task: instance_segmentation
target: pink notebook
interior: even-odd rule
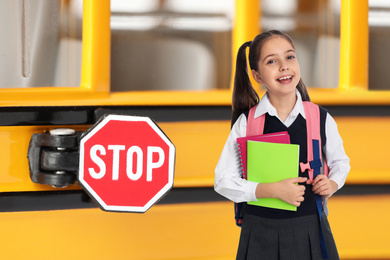
[[[237,138],[237,141],[239,152],[243,177],[245,179],[247,179],[247,141],[257,141],[262,142],[277,143],[281,143],[290,144],[290,138],[287,131],[283,131],[285,132],[279,132],[267,134],[245,137]]]

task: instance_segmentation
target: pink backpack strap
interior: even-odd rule
[[[307,134],[307,163],[300,163],[301,170],[302,172],[308,169],[309,174],[309,178],[312,182],[314,177],[313,175],[314,169],[319,168],[323,165],[323,173],[328,176],[328,167],[325,160],[322,162],[321,158],[322,158],[321,132],[320,129],[320,111],[318,106],[310,102],[305,101],[303,104],[306,118]],[[316,145],[315,149],[313,151],[313,145]],[[317,156],[319,158],[313,158]]]
[[[253,106],[249,111],[247,123],[247,129],[246,136],[260,135],[263,134],[265,118],[265,114],[264,114],[259,117],[255,118],[255,112],[258,104],[254,106]]]
[[[309,177],[312,182],[317,175],[321,174],[321,165],[324,172],[327,176],[327,166],[326,162],[321,162],[322,152],[321,138],[320,125],[320,111],[319,106],[314,104],[310,102],[303,102],[304,109],[306,118],[307,134],[307,147],[308,161],[306,164],[300,163],[302,173],[305,169],[309,169]],[[325,242],[323,230],[321,224],[320,225],[320,235],[319,233],[321,251],[323,259],[329,259],[329,257]],[[321,195],[316,194],[315,196],[317,209],[320,223],[321,221],[321,217],[323,210],[323,203],[324,201]]]

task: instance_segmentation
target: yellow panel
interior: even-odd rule
[[[175,187],[189,187],[212,186],[214,179],[214,170],[226,139],[230,128],[228,122],[211,121],[209,122],[158,123],[158,125],[172,141],[176,148],[176,157],[175,176],[174,183]],[[45,132],[55,128],[61,128],[62,126],[16,126],[12,127],[0,127],[0,142],[2,145],[0,152],[0,192],[24,191],[47,190],[52,190],[52,186],[36,184],[30,180],[29,173],[27,155],[28,147],[32,134]],[[85,131],[89,126],[69,126],[77,131]],[[68,189],[78,188],[78,185],[68,186]]]
[[[230,121],[206,121],[204,122],[181,122],[161,123],[157,124],[171,140],[176,147],[176,159],[174,187],[196,187],[213,186],[214,180],[214,171],[220,155],[230,130]],[[352,184],[390,183],[390,166],[387,162],[387,149],[390,145],[390,139],[386,137],[390,128],[390,117],[335,117],[344,145],[347,154],[351,160],[351,171],[346,182]],[[0,153],[0,192],[17,191],[51,190],[51,186],[35,184],[29,178],[27,151],[32,133],[40,133],[55,128],[44,126],[20,126],[16,127],[0,127],[0,142],[2,146]],[[79,131],[87,130],[88,126],[72,127]],[[70,189],[79,188],[70,186]]]
[[[390,195],[369,195],[365,196],[339,196],[334,197],[329,200],[329,208],[330,212],[329,219],[330,223],[338,248],[341,259],[371,259],[390,259],[389,235],[390,231],[390,226],[388,222],[390,218]]]
[[[174,259],[178,260],[193,259],[228,260],[234,257],[238,243],[240,229],[234,224],[232,203],[204,203],[200,204],[167,205],[154,206],[146,214],[107,213],[99,209],[69,210],[38,212],[0,213],[0,228],[2,234],[0,240],[0,251],[3,259],[11,260],[16,259],[42,260],[49,259],[65,260],[74,259],[135,259],[139,260],[164,259]]]
[[[388,129],[390,129],[390,117],[337,117],[335,119],[338,125],[340,134],[343,139],[346,152],[351,160],[351,171],[347,179],[347,183],[353,184],[386,183],[390,183],[390,166],[388,163],[388,147],[390,147],[390,138],[388,138]]]
[[[34,212],[0,213],[0,227],[2,234],[0,241],[1,257],[8,260],[31,259],[47,260],[52,259],[129,259],[148,260],[155,259],[196,260],[226,260],[234,259],[238,243],[240,229],[234,225],[232,202],[217,202],[213,203],[202,203],[153,206],[146,214],[107,213],[99,209],[65,210]],[[332,197],[329,201],[329,207],[330,211],[329,220],[339,251],[341,259],[390,259],[390,250],[388,246],[388,236],[390,229],[388,222],[390,218],[390,195],[385,195],[369,196],[340,196]]]
[[[228,122],[218,121],[212,121],[210,122],[194,122],[172,123],[163,123],[159,124],[160,127],[176,146],[176,162],[175,179],[174,183],[175,187],[212,186],[214,182],[214,171],[220,155],[229,133],[230,127]]]

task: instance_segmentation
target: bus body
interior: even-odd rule
[[[38,4],[25,0],[4,2],[10,16],[12,12],[17,14],[11,29],[17,54],[2,62],[3,80],[0,87],[0,138],[1,142],[0,191],[0,219],[2,234],[0,245],[1,259],[233,259],[236,253],[240,230],[234,223],[233,204],[214,192],[214,170],[230,129],[231,101],[231,79],[234,72],[235,54],[242,43],[252,39],[260,30],[281,23],[295,14],[270,13],[278,7],[275,1],[225,1],[232,12],[231,25],[226,27],[226,19],[219,14],[200,14],[188,12],[179,17],[178,6],[187,5],[190,1],[144,1],[155,7],[150,11],[125,11],[125,4],[107,0],[59,1],[55,4],[43,0]],[[390,127],[390,90],[386,90],[384,74],[370,71],[378,66],[370,59],[388,55],[385,49],[369,44],[387,25],[369,25],[369,13],[388,8],[379,5],[381,1],[353,0],[342,0],[334,17],[327,18],[327,26],[338,30],[318,41],[318,46],[324,46],[334,54],[316,63],[318,68],[325,61],[331,64],[317,76],[309,74],[309,93],[313,102],[325,107],[336,120],[352,168],[346,183],[345,192],[341,191],[329,200],[330,222],[342,259],[390,259],[390,251],[387,246],[388,220],[390,216],[390,170],[387,149],[390,145],[387,131]],[[176,146],[176,159],[174,187],[163,199],[144,214],[104,212],[97,207],[77,184],[61,188],[31,182],[29,173],[28,150],[31,135],[59,128],[70,128],[80,132],[88,130],[102,115],[116,113],[151,117]],[[280,1],[287,5],[296,2],[292,8],[303,15],[297,21],[292,34],[298,38],[297,49],[301,50],[304,58],[311,56],[303,52],[311,47],[305,46],[311,31],[301,24],[311,17],[310,10],[328,10],[336,1],[320,1],[314,6],[308,1]],[[161,37],[172,20],[179,20],[172,27],[186,25],[190,19],[202,18],[206,24],[203,35],[200,29],[168,33],[169,37]],[[69,20],[66,28],[52,28],[48,21],[55,20],[55,16],[76,7],[73,30]],[[150,31],[159,30],[151,35],[132,29],[128,21],[139,18],[143,26],[156,23]],[[56,71],[59,61],[50,56],[51,52],[62,53],[62,62],[71,64],[64,70]],[[213,52],[191,39],[195,35],[214,46]],[[208,31],[213,23],[221,25],[216,34]],[[53,44],[44,31],[57,35]],[[174,70],[174,75],[164,79],[168,68]],[[181,66],[183,57],[191,63],[188,67]],[[206,8],[212,10],[213,4],[201,1]],[[161,26],[161,15],[168,17]],[[36,29],[43,25],[50,26],[44,30]],[[309,71],[310,65],[304,65],[303,71]],[[75,52],[76,62],[68,50]],[[10,81],[14,77],[15,70],[20,77]],[[259,96],[265,91],[258,86]],[[320,51],[313,51],[320,56],[325,54]],[[325,82],[323,86],[315,86],[319,82]],[[160,17],[157,22],[149,17]],[[71,83],[79,80],[79,86]],[[387,41],[380,38],[378,43]],[[9,69],[12,62],[14,71]]]

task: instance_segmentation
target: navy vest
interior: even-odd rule
[[[264,134],[283,131],[287,131],[290,137],[290,142],[293,144],[300,144],[300,153],[299,157],[300,162],[307,162],[307,137],[306,120],[299,114],[296,119],[290,127],[286,127],[278,118],[266,114],[264,126]],[[277,219],[286,218],[290,218],[308,215],[312,215],[317,214],[316,202],[314,194],[311,189],[311,185],[303,184],[299,184],[306,186],[304,200],[297,209],[297,211],[288,211],[257,206],[249,205],[245,205],[244,214],[249,214],[256,215],[261,217]],[[324,108],[320,107],[320,119],[321,143],[323,148],[326,143],[325,126],[327,112]],[[308,171],[302,172],[299,169],[299,177],[308,177]],[[248,112],[244,114],[248,115]]]

